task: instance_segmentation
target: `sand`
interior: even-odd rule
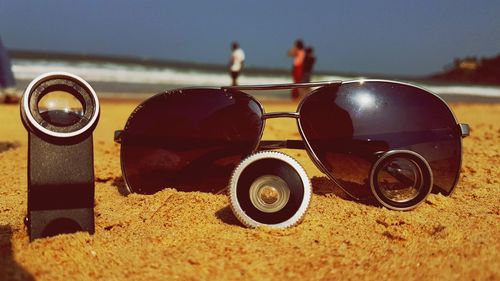
[[[402,279],[437,280],[500,280],[500,104],[451,104],[458,119],[471,125],[471,136],[464,140],[462,175],[455,193],[450,197],[431,194],[427,201],[414,210],[406,212],[391,211],[384,208],[358,203],[326,191],[332,189],[332,184],[314,165],[303,151],[286,151],[303,165],[311,178],[315,191],[309,211],[300,225],[287,230],[247,229],[239,223],[230,210],[227,196],[202,193],[183,193],[168,189],[153,195],[121,195],[117,189],[123,184],[119,163],[119,146],[113,142],[113,131],[121,128],[138,101],[112,102],[103,100],[101,119],[94,134],[96,187],[95,204],[96,234],[77,233],[36,240],[30,244],[23,221],[26,210],[27,133],[21,123],[18,106],[0,105],[0,224],[0,280],[198,280],[203,279],[230,280],[302,280],[335,279],[398,280]],[[270,120],[266,128],[264,138],[298,138],[294,120]],[[297,104],[269,102],[264,104],[267,111],[294,111]]]

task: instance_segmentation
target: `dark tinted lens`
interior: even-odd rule
[[[149,99],[134,112],[127,123],[122,141],[121,151],[122,171],[129,187],[134,192],[150,194],[165,188],[175,188],[181,191],[202,191],[213,192],[225,188],[235,165],[254,150],[262,132],[262,110],[259,104],[249,96],[241,92],[225,92],[214,89],[190,89],[167,94],[160,94]]]
[[[381,153],[392,150],[411,150],[421,155],[430,164],[434,178],[434,188],[447,194],[453,189],[459,172],[461,157],[461,143],[459,130],[451,111],[441,99],[421,89],[405,84],[377,81],[354,82],[318,89],[305,100],[300,109],[300,123],[305,137],[314,153],[322,163],[325,169],[349,191],[360,195],[369,189],[368,180],[371,167]]]

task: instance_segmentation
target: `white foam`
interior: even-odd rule
[[[138,66],[125,66],[117,64],[108,63],[104,64],[84,63],[78,63],[70,64],[62,62],[32,61],[14,61],[13,68],[15,75],[18,79],[23,79],[30,80],[45,72],[57,70],[73,73],[89,81],[131,83],[158,84],[188,85],[211,86],[216,86],[227,85],[231,83],[229,75],[225,73],[210,73],[207,71],[183,70],[179,70],[171,68],[150,68]],[[238,81],[243,84],[285,83],[290,82],[289,76],[276,76],[272,77],[260,75],[242,75]]]
[[[432,92],[443,95],[467,95],[471,96],[492,97],[500,97],[500,87],[478,86],[441,86],[421,85],[425,88]]]

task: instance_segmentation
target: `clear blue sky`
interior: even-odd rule
[[[238,40],[247,54],[247,66],[289,68],[290,62],[285,53],[296,38],[303,38],[306,44],[314,45],[318,59],[317,69],[331,71],[410,75],[420,75],[438,71],[456,57],[473,56],[494,56],[500,53],[500,1],[425,0],[399,1],[340,1],[326,0],[322,1],[290,0],[286,1],[190,0],[177,1],[87,0],[46,0],[42,1],[14,0],[0,0],[0,35],[8,48],[19,49],[121,55],[223,64],[228,60],[230,41]]]

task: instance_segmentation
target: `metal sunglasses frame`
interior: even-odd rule
[[[457,126],[461,133],[462,138],[469,136],[470,129],[468,124],[458,123],[455,115],[447,103],[440,97],[424,88],[407,83],[389,80],[371,79],[362,79],[364,80],[334,81],[325,81],[305,83],[268,84],[258,85],[248,85],[219,87],[196,87],[177,89],[163,92],[156,95],[170,94],[194,89],[218,89],[227,92],[233,90],[237,90],[243,93],[257,103],[263,114],[261,118],[263,122],[261,131],[256,145],[249,155],[262,150],[285,149],[295,149],[306,150],[309,157],[320,171],[326,175],[344,192],[352,198],[356,200],[361,200],[359,198],[348,191],[342,185],[327,169],[314,152],[309,142],[305,136],[300,121],[300,112],[303,104],[307,101],[308,97],[314,94],[314,90],[310,91],[300,102],[295,112],[276,112],[266,113],[262,104],[253,96],[242,91],[254,90],[257,91],[284,90],[306,88],[319,88],[331,86],[337,86],[349,83],[382,82],[386,82],[405,85],[421,89],[427,93],[432,95],[442,101],[451,113]],[[262,140],[265,127],[266,120],[276,118],[293,118],[297,120],[297,125],[302,140]],[[124,130],[116,130],[114,137],[115,142],[121,143],[121,138]],[[453,186],[448,195],[452,194],[460,177],[456,176]],[[130,116],[127,122],[131,119],[136,111],[149,100],[144,100]],[[124,175],[125,184],[128,191],[132,192]],[[123,161],[120,161],[123,172]],[[459,168],[461,165],[462,159],[460,159]]]

